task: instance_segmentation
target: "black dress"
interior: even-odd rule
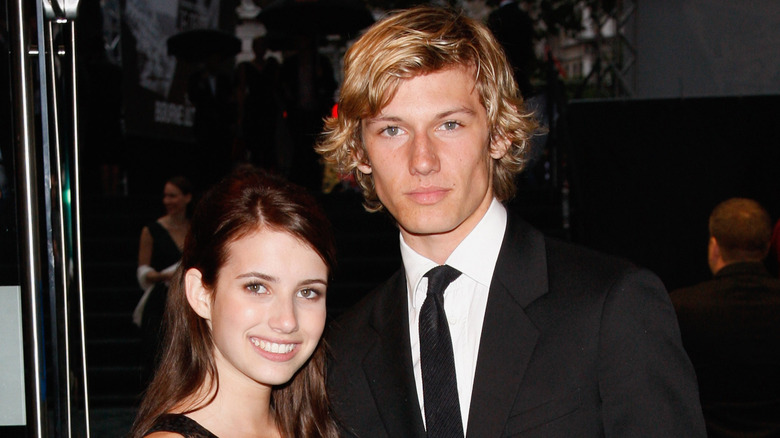
[[[185,438],[219,438],[203,427],[195,421],[181,414],[165,414],[158,419],[151,428],[147,431],[146,435],[156,432],[172,432],[181,434]]]
[[[164,282],[158,282],[153,288],[144,309],[141,326],[144,357],[143,358],[142,382],[148,382],[155,365],[161,339],[161,328],[165,304],[167,299],[168,287]],[[147,225],[153,240],[153,245],[150,266],[159,272],[167,268],[180,260],[182,255],[180,249],[166,229],[156,220]]]

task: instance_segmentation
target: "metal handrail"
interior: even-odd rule
[[[37,200],[37,176],[36,171],[34,99],[32,88],[32,76],[28,59],[30,43],[28,35],[25,5],[24,0],[17,0],[10,6],[9,23],[10,29],[9,36],[12,43],[11,57],[12,91],[19,113],[15,121],[17,135],[17,184],[20,239],[20,277],[22,290],[27,293],[22,298],[28,316],[25,332],[31,337],[33,347],[26,350],[25,354],[30,358],[34,378],[28,380],[32,389],[34,405],[29,425],[34,436],[43,437],[42,396],[41,381],[38,377],[42,375],[41,359],[38,347],[41,339],[39,315],[41,286],[38,281],[41,277],[41,269],[37,255],[40,245]]]
[[[71,436],[76,432],[72,375],[75,364],[79,364],[83,383],[84,415],[87,438],[90,433],[87,389],[86,352],[81,252],[79,174],[79,142],[77,96],[75,19],[78,0],[40,0],[31,11],[26,0],[15,0],[9,6],[9,36],[11,43],[11,84],[16,116],[14,122],[16,156],[20,283],[25,316],[24,321],[26,377],[27,435],[43,438],[48,435],[47,398],[43,388],[47,378],[44,362],[49,349],[44,344],[51,340],[56,365],[62,366],[52,377],[56,380],[58,388],[51,387],[47,392],[52,396],[58,389],[61,411],[54,429],[58,435]],[[63,153],[65,145],[60,129],[62,114],[72,114],[72,150],[70,155]],[[64,52],[54,45],[55,28],[69,35]],[[47,335],[43,322],[44,308],[47,297],[54,327]],[[69,55],[70,70],[56,71],[58,56]],[[39,70],[37,89],[33,67],[36,57]],[[40,133],[37,124],[36,102],[40,103]],[[29,24],[28,17],[37,14],[37,26]],[[70,189],[70,203],[64,201],[65,189]],[[71,107],[59,107],[62,97]],[[62,179],[71,172],[70,185]],[[71,356],[71,348],[75,349],[78,343],[77,355]],[[71,259],[67,250],[68,243],[72,244]],[[71,231],[73,236],[70,243],[65,241]],[[68,270],[71,261],[74,270]],[[59,354],[64,360],[56,360]]]
[[[75,24],[72,19],[70,23],[71,47],[71,77],[73,129],[73,158],[74,168],[71,187],[71,201],[74,217],[73,223],[74,235],[74,245],[73,252],[75,260],[74,278],[75,290],[79,306],[80,348],[85,409],[86,437],[90,436],[89,426],[90,422],[89,415],[88,384],[87,376],[86,341],[85,335],[86,329],[84,315],[84,294],[82,272],[82,253],[80,192],[80,164],[80,142],[78,124],[78,100],[76,52],[76,37]]]

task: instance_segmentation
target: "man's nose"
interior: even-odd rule
[[[439,160],[437,154],[436,147],[434,143],[427,133],[422,133],[414,136],[411,146],[410,165],[410,173],[415,174],[426,175],[439,170]]]

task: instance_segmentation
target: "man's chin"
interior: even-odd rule
[[[441,236],[448,234],[457,228],[457,225],[452,225],[447,222],[449,221],[440,221],[424,220],[419,223],[409,224],[405,226],[397,221],[402,231],[411,236],[418,237]]]

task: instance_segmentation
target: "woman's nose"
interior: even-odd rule
[[[270,310],[272,314],[270,315],[269,324],[272,329],[280,333],[291,333],[297,330],[298,326],[296,313],[294,304],[292,300],[284,299],[278,299],[274,304]]]

